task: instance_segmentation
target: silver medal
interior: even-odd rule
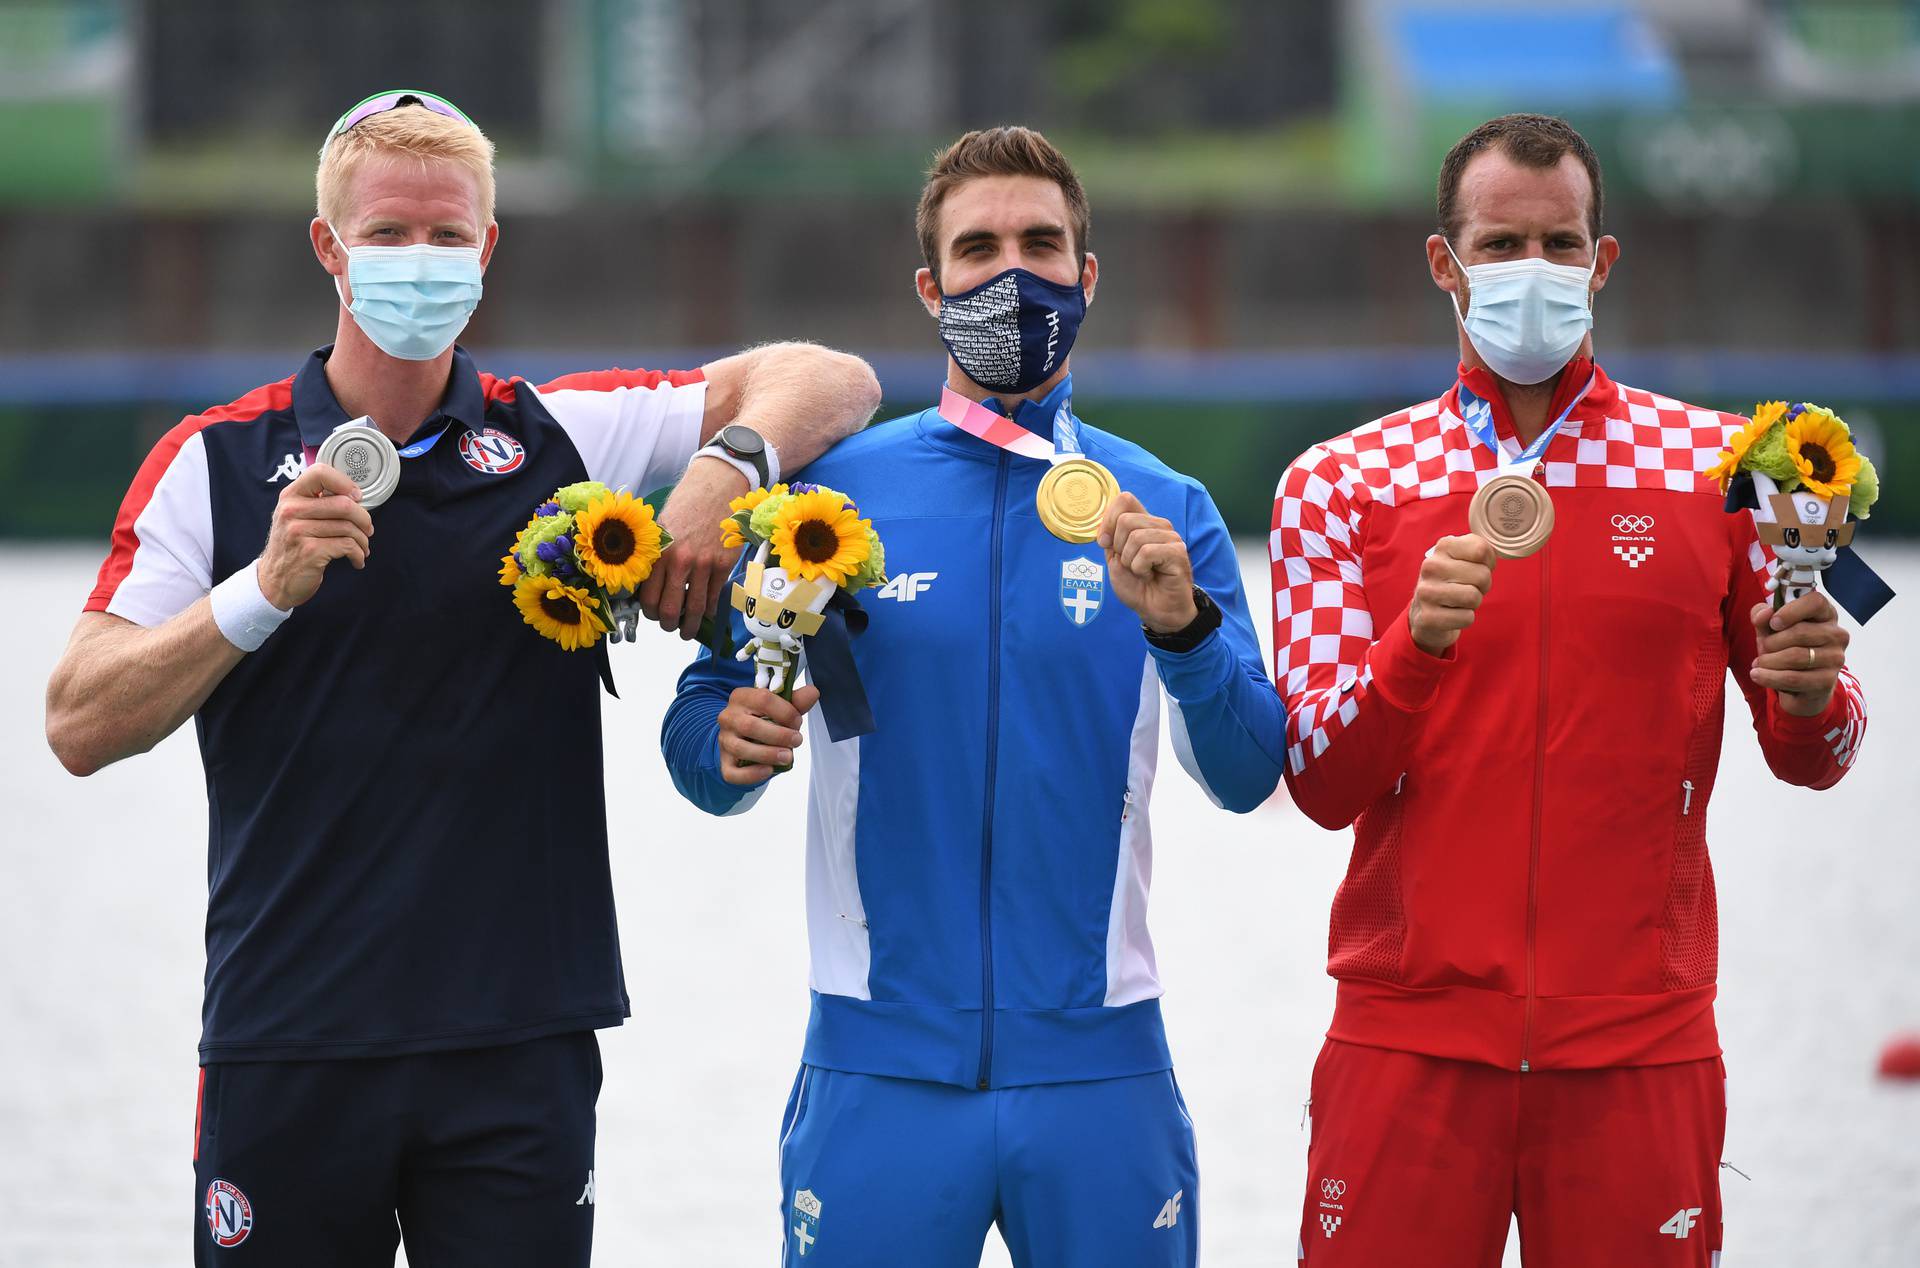
[[[317,452],[316,461],[333,467],[352,479],[362,492],[361,505],[370,510],[387,501],[398,484],[401,460],[394,444],[381,431],[362,420],[356,420],[336,428],[324,441]]]

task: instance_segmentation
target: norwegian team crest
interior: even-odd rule
[[[223,1179],[216,1178],[209,1185],[205,1200],[205,1211],[210,1233],[216,1245],[224,1248],[236,1246],[245,1241],[251,1231],[253,1216],[248,1198],[234,1185]]]
[[[793,1211],[795,1222],[791,1230],[799,1256],[804,1257],[817,1239],[822,1202],[809,1190],[801,1189],[796,1191],[793,1201]]]
[[[503,475],[515,471],[524,464],[525,450],[518,439],[500,430],[489,427],[478,433],[470,429],[463,433],[458,445],[459,454],[471,468],[484,474]]]
[[[1075,626],[1085,626],[1096,618],[1104,598],[1104,565],[1083,556],[1062,562],[1060,600],[1063,612]]]

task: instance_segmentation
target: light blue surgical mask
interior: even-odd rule
[[[1592,327],[1591,281],[1598,259],[1584,269],[1535,257],[1465,266],[1448,243],[1448,251],[1467,278],[1470,304],[1462,323],[1473,346],[1494,373],[1513,384],[1537,385],[1560,371],[1572,357]]]
[[[432,360],[450,347],[466,325],[482,294],[481,250],[477,247],[448,247],[425,244],[402,246],[365,245],[349,248],[329,222],[328,228],[349,259],[346,277],[353,297],[348,309],[359,327],[376,346],[394,358],[413,361]],[[336,291],[346,304],[345,293],[336,277]]]

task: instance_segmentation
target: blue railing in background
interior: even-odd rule
[[[1102,400],[1260,405],[1365,399],[1416,401],[1430,397],[1451,380],[1455,359],[1443,350],[1400,348],[1379,350],[1299,349],[1270,353],[1240,352],[1082,351],[1075,356],[1076,375],[1084,395]],[[298,365],[298,353],[212,353],[102,352],[98,353],[0,354],[0,407],[58,407],[161,403],[203,408],[230,400],[255,387],[285,377]],[[1604,357],[1615,379],[1726,408],[1755,395],[1920,402],[1920,354],[1762,352],[1703,349],[1665,352],[1623,351]],[[721,350],[558,352],[475,349],[478,364],[540,381],[574,371],[615,365],[694,366],[725,353]],[[938,354],[869,353],[890,403],[931,398],[944,370]]]

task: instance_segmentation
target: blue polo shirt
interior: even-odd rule
[[[592,477],[642,493],[674,479],[697,447],[705,390],[700,372],[603,371],[536,385],[478,373],[465,351],[456,350],[445,399],[411,439],[435,443],[403,464],[396,493],[372,513],[376,529],[366,569],[330,565],[317,593],[224,679],[195,716],[209,796],[207,960],[201,1055],[204,1062],[364,1057],[502,1044],[570,1030],[615,1026],[628,1014],[609,873],[598,686],[606,648],[569,653],[525,624],[497,577],[501,557],[536,505],[559,486]],[[345,415],[327,383],[323,348],[295,375],[174,427],[147,459],[126,498],[89,608],[155,627],[260,555],[280,492]]]

